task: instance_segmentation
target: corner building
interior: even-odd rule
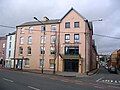
[[[42,65],[43,63],[43,66],[44,70],[48,70],[53,71],[54,65],[55,62],[55,69],[56,71],[65,72],[63,71],[72,72],[85,73],[96,68],[90,68],[93,67],[89,65],[94,65],[94,63],[91,64],[91,62],[95,62],[97,60],[93,60],[92,57],[92,40],[93,30],[92,23],[90,22],[78,13],[75,9],[72,8],[60,19],[49,20],[46,16],[41,22],[43,23],[37,22],[39,21],[27,22],[22,24],[16,27],[17,29],[16,39],[15,58],[17,63],[17,67],[20,67],[22,61],[22,68],[25,69],[37,69],[41,70]],[[44,33],[44,26],[45,24],[45,36]]]

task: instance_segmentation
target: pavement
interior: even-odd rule
[[[53,71],[49,71],[45,70],[44,69],[43,74],[56,75],[67,77],[84,77],[92,75],[98,72],[99,69],[95,69],[91,71],[86,74],[80,74],[76,72],[55,72],[55,74],[53,74]],[[0,67],[2,69],[6,69],[11,70],[15,71],[13,70],[17,71],[28,72],[33,73],[42,74],[41,71],[42,70],[34,69],[24,69],[22,70],[16,69],[4,68]]]

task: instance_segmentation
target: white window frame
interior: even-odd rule
[[[40,54],[46,54],[45,53],[45,47],[41,46],[40,49]],[[41,53],[41,52],[42,52],[43,53]]]
[[[35,27],[31,26],[29,28],[29,33],[32,33],[34,28]]]
[[[78,43],[80,39],[80,35],[78,34],[74,34],[74,42],[77,43]]]
[[[55,43],[56,41],[56,36],[55,35],[51,35],[51,41],[50,39],[51,43]]]
[[[46,43],[46,37],[45,36],[41,36],[41,44]]]
[[[32,36],[29,36],[28,39],[28,44],[32,44]]]
[[[65,34],[65,42],[68,43],[70,42],[70,34]]]
[[[51,31],[56,31],[56,25],[51,25]]]

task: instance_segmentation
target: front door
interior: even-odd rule
[[[74,59],[70,60],[71,59],[65,59],[64,62],[64,71],[71,72],[78,72],[78,68],[79,60],[78,59]]]

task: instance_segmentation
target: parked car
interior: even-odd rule
[[[110,69],[108,69],[110,73],[114,73],[117,74],[117,68],[112,66],[110,67],[108,68]]]

